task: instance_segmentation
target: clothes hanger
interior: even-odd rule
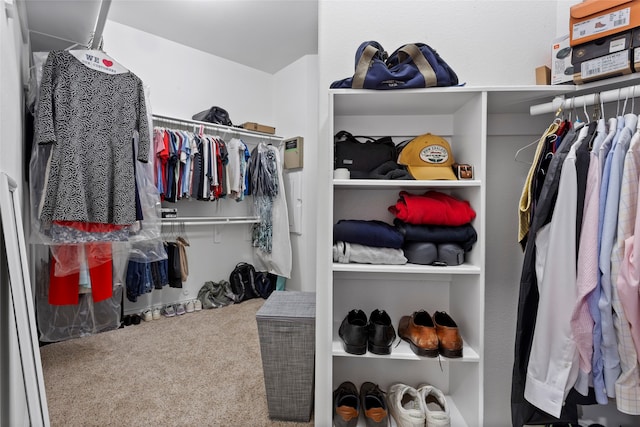
[[[531,165],[533,162],[522,160],[518,158],[519,154],[528,148],[540,142],[540,138],[539,138],[529,143],[517,150],[514,156],[514,160],[517,162],[526,164]],[[550,126],[550,127],[555,124],[557,126],[562,123],[562,119],[559,117],[563,111],[561,106],[556,112],[555,117],[553,121]],[[557,138],[557,135],[553,135],[550,141],[554,143]]]

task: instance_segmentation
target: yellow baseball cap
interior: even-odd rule
[[[417,180],[458,180],[452,168],[452,166],[455,162],[450,145],[445,139],[439,136],[428,133],[416,137],[407,144],[401,152],[398,158],[398,163],[402,165],[406,165],[410,174]]]

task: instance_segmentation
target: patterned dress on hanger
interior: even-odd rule
[[[143,84],[137,76],[130,72],[119,74],[108,74],[86,67],[68,51],[51,51],[43,68],[42,82],[40,88],[35,132],[37,144],[53,144],[48,173],[39,216],[41,222],[45,224],[54,221],[72,221],[124,225],[136,222],[135,180],[133,136],[136,129],[139,133],[138,161],[147,162],[150,142]]]

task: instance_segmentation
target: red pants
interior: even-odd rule
[[[77,305],[79,300],[79,272],[80,266],[79,247],[75,245],[65,245],[57,248],[56,252],[57,258],[52,256],[50,265],[49,304],[54,305]],[[101,257],[87,256],[93,301],[98,302],[111,298],[113,289],[111,247],[111,243],[86,243],[85,246],[87,254],[100,253]],[[75,271],[66,276],[55,276],[57,262],[65,266],[64,270]]]

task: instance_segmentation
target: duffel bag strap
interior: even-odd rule
[[[407,44],[398,50],[405,53],[410,56],[412,60],[417,67],[420,73],[422,74],[425,81],[426,87],[430,87],[437,86],[437,79],[436,74],[432,67],[419,48],[414,44]]]
[[[352,88],[356,89],[360,89],[364,88],[364,84],[367,73],[371,65],[372,60],[377,53],[378,53],[378,49],[368,44],[365,48],[357,63],[354,74],[352,82]]]

